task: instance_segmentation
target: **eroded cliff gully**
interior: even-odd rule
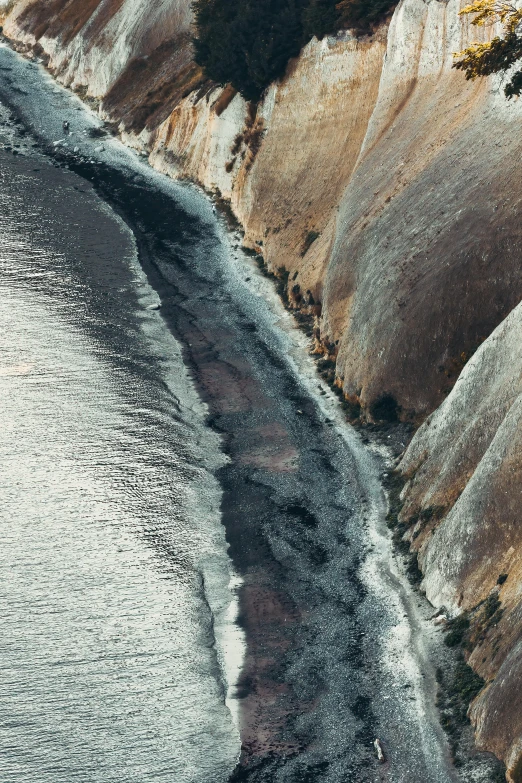
[[[290,301],[314,315],[322,347],[336,362],[336,372],[346,394],[369,417],[384,398],[403,419],[422,423],[399,466],[407,481],[400,518],[424,573],[423,589],[436,607],[444,605],[449,613],[470,612],[469,662],[487,683],[470,708],[479,746],[506,760],[509,781],[522,782],[522,528],[519,521],[522,508],[522,277],[520,273],[522,182],[517,170],[522,146],[520,103],[507,102],[497,79],[469,82],[451,68],[453,53],[478,36],[459,15],[459,0],[401,0],[391,20],[371,37],[357,39],[348,32],[308,44],[257,107],[247,105],[235,91],[209,83],[190,57],[190,0],[52,0],[14,0],[4,5],[4,33],[18,45],[43,57],[58,80],[97,102],[103,118],[115,124],[126,142],[147,154],[153,167],[174,177],[191,178],[228,200],[245,231],[245,244],[260,250],[271,269],[284,267]],[[480,622],[482,601],[494,605],[493,622]]]

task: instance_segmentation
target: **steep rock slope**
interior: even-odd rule
[[[7,35],[28,45],[40,44],[50,57],[50,66],[61,81],[101,99],[103,116],[119,123],[127,141],[148,152],[153,165],[175,176],[191,177],[227,197],[246,231],[246,243],[262,248],[267,263],[287,269],[297,305],[315,304],[323,343],[337,360],[337,371],[347,393],[369,410],[383,395],[397,401],[402,417],[420,421],[448,394],[465,360],[522,298],[522,281],[517,266],[522,232],[517,217],[522,190],[517,174],[519,106],[507,103],[494,80],[468,83],[451,68],[452,54],[473,37],[458,15],[459,0],[402,0],[393,17],[388,36],[384,28],[371,38],[356,40],[349,33],[310,43],[258,107],[247,107],[241,97],[208,83],[190,59],[190,3],[186,0],[162,0],[151,9],[145,0],[55,0],[50,5],[39,0],[18,0],[4,24]]]
[[[261,249],[271,268],[288,270],[291,299],[315,313],[325,348],[337,361],[337,371],[349,396],[360,400],[369,415],[381,397],[396,402],[403,417],[419,421],[440,405],[417,433],[400,466],[412,478],[404,493],[403,520],[412,521],[422,509],[439,508],[425,527],[414,521],[408,536],[419,553],[428,598],[454,612],[471,610],[492,595],[504,611],[476,643],[469,661],[489,683],[471,708],[480,744],[508,762],[510,781],[522,781],[522,711],[518,697],[522,675],[521,544],[518,521],[521,505],[520,410],[522,277],[517,266],[521,247],[520,208],[522,185],[517,173],[521,145],[519,104],[507,103],[496,80],[468,83],[451,68],[452,54],[477,36],[458,15],[458,0],[401,0],[388,29],[360,41],[347,33],[309,44],[257,107],[248,106],[233,90],[208,83],[191,59],[189,0],[100,0],[15,0],[4,24],[7,36],[48,56],[50,67],[59,80],[100,100],[102,115],[119,125],[125,141],[148,153],[152,165],[173,176],[192,178],[227,197],[245,229],[245,242]]]
[[[426,421],[416,434],[401,463],[401,470],[412,477],[404,492],[403,519],[413,521],[408,534],[419,554],[427,596],[436,606],[444,605],[454,613],[473,610],[483,601],[500,602],[499,610],[477,639],[468,662],[489,683],[471,708],[479,742],[506,760],[514,781],[519,781],[522,762],[522,710],[519,697],[522,678],[522,527],[520,523],[522,482],[522,303],[505,320],[484,343],[466,366],[447,400]],[[437,507],[449,511],[439,523],[434,516],[428,526],[417,520],[420,511]]]
[[[470,36],[458,16],[459,4],[453,0],[447,3],[407,0],[399,5],[391,24],[378,99],[355,172],[348,185],[340,208],[335,244],[325,278],[323,333],[333,342],[339,340],[338,373],[344,380],[344,389],[370,407],[382,395],[394,397],[408,418],[419,419],[439,404],[453,384],[465,358],[486,337],[522,298],[522,278],[518,272],[522,235],[518,219],[522,189],[516,163],[522,147],[519,134],[520,108],[498,95],[498,85],[490,81],[465,82],[460,73],[451,70],[452,53],[461,49]]]
[[[87,95],[99,99],[103,98],[117,116],[128,124],[141,129],[147,120],[158,121],[164,119],[181,95],[202,83],[202,75],[191,59],[190,32],[191,18],[190,3],[185,0],[160,0],[152,4],[146,0],[60,0],[40,2],[22,0],[16,2],[5,23],[5,34],[28,47],[36,46],[47,55],[49,67],[61,82],[73,89],[86,88]]]
[[[151,159],[158,168],[176,175],[192,177],[211,189],[218,187],[223,196],[231,199],[233,209],[245,228],[247,244],[262,248],[266,261],[274,268],[284,266],[303,292],[311,291],[315,301],[320,299],[324,272],[334,234],[337,206],[355,165],[377,94],[385,47],[383,32],[371,39],[358,41],[349,34],[310,43],[292,65],[284,82],[271,88],[264,102],[254,111],[238,96],[230,96],[218,89],[204,96],[192,95],[179,105],[166,122],[145,139],[152,151]]]

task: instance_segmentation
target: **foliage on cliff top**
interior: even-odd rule
[[[220,84],[230,84],[241,93],[246,100],[256,101],[270,83],[284,75],[289,60],[298,55],[302,47],[314,36],[320,39],[343,28],[351,28],[358,32],[369,32],[374,24],[393,8],[397,0],[294,0],[193,0],[196,35],[194,41],[196,62],[202,67],[209,78]]]
[[[466,79],[474,79],[478,76],[484,76],[496,73],[505,73],[518,61],[522,58],[522,9],[518,9],[515,5],[500,0],[477,0],[463,8],[460,13],[465,15],[474,14],[472,24],[480,27],[500,22],[503,26],[503,35],[494,37],[491,41],[484,43],[474,43],[461,52],[455,54],[459,59],[453,66],[465,72]],[[504,88],[505,95],[510,98],[514,95],[518,96],[522,91],[522,68],[513,73]]]

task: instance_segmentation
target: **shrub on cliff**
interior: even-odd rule
[[[301,17],[305,0],[195,0],[194,7],[197,34],[194,42],[196,62],[203,67],[208,77],[220,84],[230,83],[248,100],[258,100],[265,87],[284,73],[288,60],[298,54],[302,45],[302,28]]]
[[[335,2],[331,0],[310,0],[304,7],[302,16],[303,32],[303,44],[315,36],[320,40],[326,35],[335,31],[341,27],[340,20],[340,14]]]
[[[470,621],[467,613],[462,613],[448,622],[446,627],[447,633],[445,640],[445,644],[449,647],[456,647],[463,644],[470,627]]]
[[[229,83],[249,101],[257,101],[266,87],[272,82],[283,75],[289,60],[298,55],[302,47],[315,36],[319,39],[344,27],[350,27],[364,33],[395,5],[395,0],[324,0],[193,0],[196,35],[194,41],[196,63],[203,67],[208,78],[222,85]]]
[[[455,56],[460,58],[453,66],[465,72],[466,79],[474,79],[479,76],[485,76],[497,73],[505,73],[522,58],[522,9],[515,6],[499,0],[477,0],[463,8],[460,14],[473,14],[472,25],[483,26],[499,23],[503,25],[503,35],[494,37],[491,41],[483,43],[475,43]],[[513,96],[519,96],[522,92],[522,68],[510,74],[510,79],[504,88],[505,95],[509,98]]]
[[[352,29],[360,34],[369,33],[375,26],[380,21],[397,5],[396,0],[341,0],[336,7],[339,14],[339,23],[342,28]]]

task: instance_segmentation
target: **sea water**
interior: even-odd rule
[[[139,266],[131,232],[77,177],[57,170],[43,160],[4,153],[0,153],[0,655],[0,780],[15,783],[173,781],[177,783],[225,780],[235,764],[239,747],[238,731],[226,702],[228,688],[224,641],[235,618],[231,570],[219,514],[220,492],[212,472],[222,461],[219,439],[204,423],[205,411],[184,368],[178,344],[164,325],[156,297]],[[3,146],[18,144],[12,133]]]

